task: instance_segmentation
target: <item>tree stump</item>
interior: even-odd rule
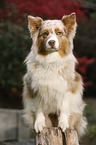
[[[67,145],[79,145],[77,132],[74,130],[67,129],[65,132],[66,144]]]
[[[65,135],[65,141],[64,138],[64,133],[62,133],[61,129],[57,127],[53,127],[51,128],[44,128],[42,132],[38,133],[36,136],[36,145],[79,145],[77,133],[75,130],[68,130],[70,129],[66,130]]]
[[[63,145],[62,134],[61,130],[59,128],[53,127],[51,128],[44,128],[42,132],[38,134],[37,133],[36,140],[36,145]]]

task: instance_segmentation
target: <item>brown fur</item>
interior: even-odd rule
[[[82,78],[79,73],[75,72],[75,76],[74,80],[70,83],[69,82],[70,86],[69,84],[69,90],[73,93],[75,94],[76,92],[76,90],[77,92],[80,86],[80,85],[84,84],[82,82]]]
[[[65,16],[63,16],[62,21],[63,22],[67,29],[67,36],[69,36],[70,32],[72,34],[73,33],[74,33],[75,26],[74,28],[75,24],[75,20],[76,18],[74,14],[73,15]]]
[[[60,48],[58,51],[61,57],[64,57],[66,55],[68,47],[68,41],[65,36],[62,40],[62,38],[59,38]]]

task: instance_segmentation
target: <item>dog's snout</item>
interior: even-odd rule
[[[50,50],[48,49],[54,50],[58,50],[59,46],[59,42],[57,37],[53,35],[51,36],[50,37],[47,41],[46,44],[46,49],[47,49]]]
[[[55,40],[51,40],[47,43],[51,46],[54,46],[55,44]]]

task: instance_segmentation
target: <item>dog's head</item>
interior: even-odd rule
[[[38,17],[28,16],[28,25],[31,35],[31,36],[33,40],[33,48],[36,55],[39,55],[44,57],[50,54],[57,53],[62,57],[63,57],[71,52],[73,48],[73,39],[75,35],[76,27],[76,18],[75,13],[73,13],[69,15],[64,15],[61,20],[45,20],[45,22],[42,18]]]

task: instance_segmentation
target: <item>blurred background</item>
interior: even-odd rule
[[[88,105],[85,110],[85,115],[87,116],[89,124],[88,131],[89,144],[96,145],[96,89],[96,0],[82,0],[84,1],[78,0],[36,0],[0,0],[0,108],[21,109],[23,108],[22,101],[22,92],[23,84],[22,80],[23,76],[26,71],[26,67],[24,63],[24,60],[30,50],[32,43],[27,25],[28,25],[27,17],[29,14],[35,16],[39,16],[45,19],[61,19],[64,14],[69,14],[72,12],[76,12],[78,26],[76,35],[74,41],[74,53],[79,63],[76,67],[77,71],[83,76],[85,90],[84,93],[84,98]]]

